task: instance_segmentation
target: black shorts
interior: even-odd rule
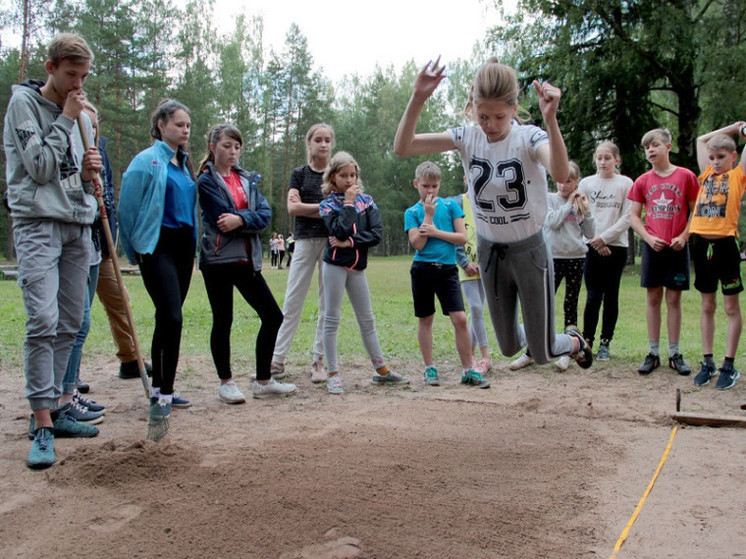
[[[465,310],[458,274],[458,269],[456,265],[447,265],[436,263],[414,261],[410,270],[415,316],[419,318],[429,317],[435,313],[435,296],[437,296],[444,315]]]
[[[694,266],[695,276],[694,287],[702,293],[716,293],[719,281],[721,285],[721,290],[724,295],[734,295],[740,293],[743,289],[740,266],[741,260],[739,246],[735,237],[726,237],[721,239],[709,240],[695,234],[690,237],[691,257]]]
[[[641,280],[641,286],[647,288],[665,287],[672,290],[685,291],[689,289],[690,279],[690,264],[688,243],[681,251],[676,251],[668,247],[659,252],[655,252],[648,244],[643,242],[642,247]]]

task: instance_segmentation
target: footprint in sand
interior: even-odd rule
[[[11,512],[17,508],[26,504],[34,501],[35,497],[33,494],[24,493],[22,494],[17,494],[7,497],[0,505],[0,514]]]
[[[360,545],[360,541],[354,538],[345,536],[337,537],[338,533],[336,529],[333,528],[324,535],[326,538],[335,537],[336,539],[320,544],[314,544],[304,547],[297,551],[284,553],[280,555],[280,559],[352,559],[359,556],[362,552]]]
[[[132,504],[125,504],[113,510],[111,516],[106,518],[102,517],[96,517],[91,522],[91,528],[96,531],[107,533],[117,531],[142,513],[142,507]]]

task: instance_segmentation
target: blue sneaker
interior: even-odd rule
[[[105,406],[98,403],[83,396],[78,392],[76,391],[73,396],[73,400],[83,407],[87,408],[89,411],[103,415],[105,414]]]
[[[714,364],[707,363],[705,362],[701,362],[701,369],[694,378],[693,383],[697,386],[703,386],[708,384],[716,372],[716,368]]]
[[[27,460],[27,466],[32,469],[42,469],[47,468],[54,464],[55,460],[54,447],[54,435],[51,428],[42,427],[35,432],[33,442]]]
[[[99,431],[95,426],[79,422],[71,412],[72,404],[66,404],[52,414],[54,433],[55,437],[64,438],[70,438],[93,437],[98,435]]]
[[[461,376],[461,383],[463,384],[472,385],[484,389],[489,388],[491,383],[473,369],[470,369],[469,371]]]
[[[719,376],[715,387],[719,390],[723,390],[728,389],[734,386],[736,382],[736,380],[740,377],[740,373],[736,369],[732,367],[723,367],[719,369]]]
[[[177,392],[173,392],[172,398],[171,407],[175,408],[179,408],[183,409],[191,407],[192,403]]]

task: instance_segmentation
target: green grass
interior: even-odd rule
[[[416,338],[417,322],[413,314],[409,275],[411,257],[372,258],[366,273],[370,286],[379,337],[384,354],[391,362],[417,366],[421,360]],[[614,359],[636,365],[647,352],[647,337],[645,311],[645,290],[639,287],[639,265],[627,267],[623,276],[620,300],[620,316],[611,349]],[[2,335],[0,339],[0,371],[22,370],[25,315],[20,290],[14,281],[0,281],[0,314],[2,322]],[[211,314],[201,274],[196,271],[184,308],[183,354],[209,357],[209,334],[211,326]],[[235,314],[232,335],[233,360],[236,367],[253,368],[255,339],[259,324],[256,314],[236,293]],[[700,297],[693,289],[683,295],[683,321],[680,347],[693,368],[701,357],[699,326]],[[130,294],[140,342],[145,355],[149,355],[153,324],[153,307],[139,276],[125,276],[125,282]],[[303,364],[309,361],[316,321],[316,282],[314,278],[288,361],[292,363]],[[92,327],[85,348],[85,354],[116,357],[106,316],[100,302],[95,300],[92,312]],[[365,355],[352,309],[345,298],[339,338],[340,361],[365,360]],[[449,320],[438,309],[434,326],[434,349],[437,362],[457,362],[452,328]],[[271,270],[267,263],[264,275],[278,303],[282,307],[288,270]],[[718,361],[724,353],[725,315],[719,307],[717,314],[715,356]],[[562,330],[562,299],[564,292],[564,283],[557,295],[557,330]],[[493,360],[501,358],[491,325],[487,319]],[[667,353],[664,309],[661,354]],[[579,306],[581,322],[585,296],[583,289]]]

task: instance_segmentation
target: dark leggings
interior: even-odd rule
[[[602,256],[588,244],[584,271],[587,294],[587,298],[584,313],[584,337],[592,344],[594,340],[602,303],[603,309],[601,339],[610,341],[613,337],[619,313],[619,292],[621,279],[627,258],[627,247],[609,247],[612,255]]]
[[[152,340],[151,355],[153,367],[153,388],[160,388],[161,393],[167,395],[173,393],[175,376],[178,363],[182,326],[182,307],[190,285],[195,255],[195,247],[192,228],[186,227],[175,229],[162,227],[157,247],[152,255],[139,255],[138,259],[142,278],[146,289],[152,300],[155,308],[155,323]]]
[[[565,328],[570,325],[577,325],[578,311],[578,299],[582,284],[583,272],[585,258],[570,258],[568,259],[554,259],[554,278],[555,294],[558,289],[563,279],[566,281],[563,307],[564,315],[564,324]]]
[[[220,379],[225,380],[232,378],[230,362],[230,340],[233,317],[233,287],[235,286],[246,301],[258,314],[261,324],[256,340],[256,379],[261,380],[270,380],[270,366],[278,332],[283,320],[283,315],[261,273],[253,271],[250,264],[238,263],[204,265],[202,272],[213,316],[213,321],[210,342],[213,359]]]

